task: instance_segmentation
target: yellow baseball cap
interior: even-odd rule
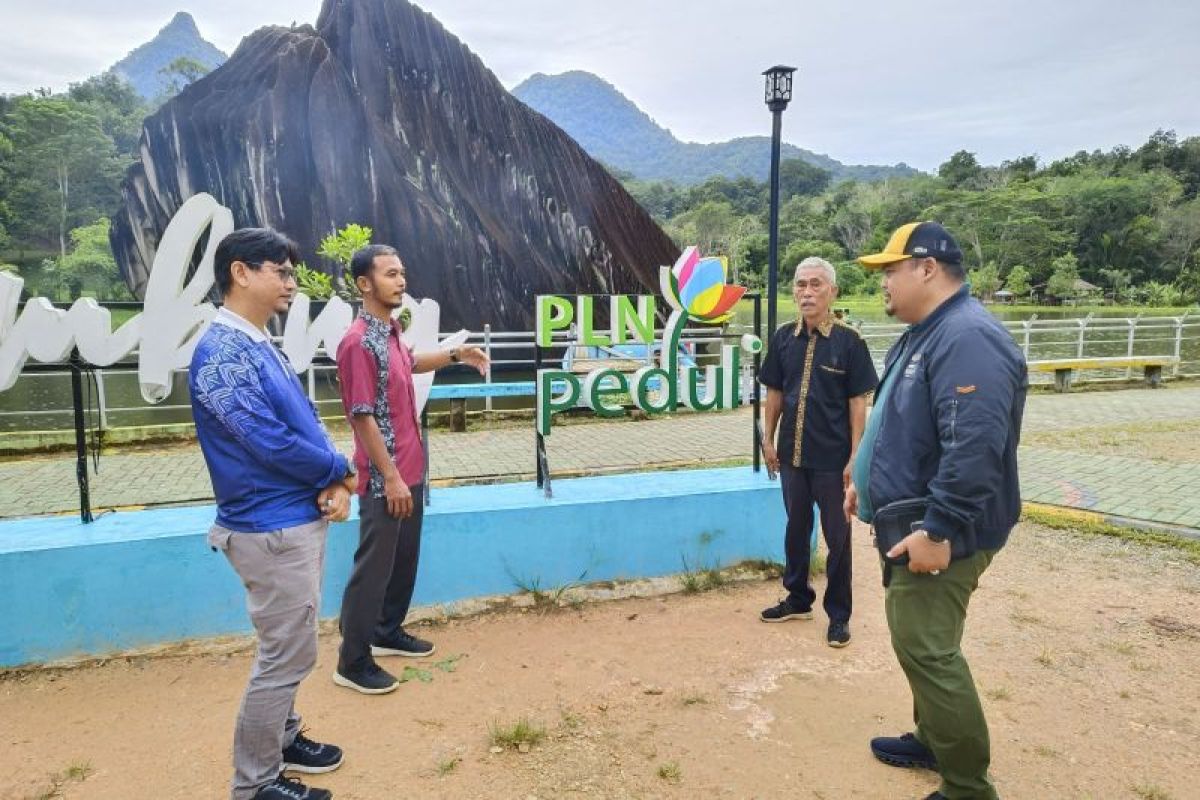
[[[959,264],[962,260],[962,253],[957,243],[951,235],[940,223],[929,221],[910,223],[902,226],[893,233],[882,252],[859,257],[857,262],[869,268],[883,268],[889,264],[915,257],[931,257],[946,263]]]

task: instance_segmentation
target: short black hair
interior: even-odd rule
[[[398,251],[391,246],[379,244],[371,244],[363,247],[355,251],[351,259],[350,268],[351,275],[354,280],[369,275],[373,267],[376,258],[382,256],[394,256],[399,257]]]
[[[949,262],[936,259],[944,272],[951,277],[960,281],[965,281],[966,277],[965,268],[961,262]]]
[[[301,258],[297,244],[284,235],[270,228],[241,228],[227,235],[218,245],[214,260],[214,273],[216,284],[223,297],[227,293],[232,283],[231,266],[234,261],[242,261],[255,270],[268,261],[279,264],[289,261],[294,265],[300,262]]]

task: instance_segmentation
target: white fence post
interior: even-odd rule
[[[1079,331],[1077,351],[1077,358],[1082,358],[1084,354],[1084,348],[1086,328],[1094,314],[1090,313],[1085,317],[1079,320],[1078,321]]]
[[[492,358],[491,335],[491,328],[490,323],[485,323],[483,333],[483,338],[484,350],[487,357],[488,363],[485,373],[485,384],[491,385],[492,381]],[[493,410],[492,405],[492,398],[489,393],[485,398],[485,410],[490,413]]]
[[[1176,360],[1173,369],[1173,376],[1178,377],[1180,367],[1181,347],[1183,332],[1184,322],[1188,315],[1185,313],[1183,316],[1174,318],[1175,326],[1174,356]]]
[[[1140,312],[1135,318],[1126,320],[1129,328],[1127,343],[1127,357],[1132,358],[1134,349],[1135,333],[1136,328],[1141,316]],[[1132,378],[1132,366],[1127,367],[1127,380]]]

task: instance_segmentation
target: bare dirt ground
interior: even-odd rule
[[[419,629],[440,648],[409,680],[393,695],[367,698],[336,687],[328,679],[336,659],[336,636],[322,636],[320,664],[301,690],[299,704],[314,737],[344,745],[348,759],[338,772],[310,779],[342,800],[408,798],[920,798],[937,787],[933,773],[894,770],[871,759],[867,739],[910,729],[910,695],[888,645],[878,572],[865,530],[856,531],[856,609],[851,647],[836,651],[824,645],[824,619],[765,626],[756,614],[781,594],[776,581],[741,582],[702,593],[587,603],[551,611],[515,610],[451,619]],[[969,618],[966,646],[991,724],[994,778],[1004,798],[1196,798],[1200,770],[1200,566],[1177,551],[1023,525],[983,579]],[[225,796],[232,723],[251,658],[244,646],[234,653],[115,660],[79,669],[14,673],[0,678],[0,798],[217,798]],[[505,727],[523,718],[546,734],[526,751],[494,748],[488,726]]]

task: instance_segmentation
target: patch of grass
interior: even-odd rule
[[[437,776],[444,777],[454,772],[463,759],[459,756],[453,756],[448,758],[439,760],[436,766]]]
[[[684,695],[681,699],[681,703],[685,706],[708,704],[709,700],[704,694],[698,693],[690,693]]]
[[[662,764],[657,768],[656,773],[659,778],[669,783],[676,784],[680,782],[682,778],[682,770],[677,762],[672,761]]]
[[[542,741],[547,733],[543,725],[526,717],[522,717],[513,722],[505,725],[495,721],[489,724],[489,737],[492,745],[508,749],[518,749],[522,744],[532,746]]]
[[[1036,745],[1033,751],[1036,755],[1047,758],[1058,758],[1060,754],[1058,751],[1050,747],[1043,745]]]
[[[985,692],[985,693],[988,698],[996,701],[1006,701],[1011,699],[1011,692],[1005,687],[996,687]]]
[[[1021,610],[1015,610],[1010,615],[1011,620],[1019,624],[1040,625],[1044,623],[1044,619],[1033,613]]]
[[[29,796],[30,800],[56,800],[63,797],[63,788],[72,783],[83,783],[94,771],[90,762],[83,761],[70,764],[63,771],[49,776],[49,785],[34,794]]]
[[[1138,784],[1130,787],[1133,794],[1142,800],[1171,800],[1170,795],[1164,790],[1153,784]]]
[[[749,571],[754,571],[762,573],[764,579],[771,580],[777,579],[782,577],[785,566],[784,564],[773,560],[765,559],[751,559],[739,563],[735,567]]]
[[[689,594],[704,592],[719,588],[729,583],[730,579],[722,570],[712,567],[697,569],[692,569],[689,565],[685,556],[681,556],[683,570],[680,576],[680,580],[683,592]]]
[[[530,595],[533,601],[534,608],[540,610],[550,610],[560,608],[566,605],[566,596],[568,592],[583,585],[583,581],[587,574],[586,568],[576,580],[553,587],[543,587],[539,575],[525,580],[509,571],[509,575],[515,586],[520,592]]]
[[[579,715],[573,712],[563,709],[560,713],[562,726],[569,730],[576,730],[582,726],[583,722],[583,718]]]
[[[406,666],[397,680],[401,683],[416,680],[422,683],[430,683],[433,679],[433,675],[429,670],[408,666]]]
[[[1042,509],[1025,504],[1022,519],[1047,527],[1087,536],[1098,536],[1121,539],[1141,546],[1166,548],[1174,551],[1192,564],[1200,564],[1200,540],[1177,536],[1168,532],[1117,526],[1103,521],[1092,513]]]
[[[1122,690],[1118,692],[1118,697],[1122,699],[1131,699],[1131,693],[1127,690]]]
[[[1053,665],[1053,657],[1048,647],[1043,647],[1040,653],[1036,656],[1034,660],[1043,666],[1049,667]]]
[[[1136,651],[1136,646],[1132,643],[1121,641],[1115,641],[1110,644],[1111,649],[1119,655],[1128,656],[1133,656]]]
[[[454,672],[457,667],[457,662],[463,658],[464,654],[455,654],[432,664],[433,667],[443,672],[450,673]]]

